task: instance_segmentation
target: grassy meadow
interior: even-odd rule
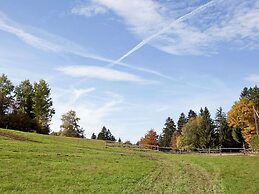
[[[146,152],[120,148],[105,148],[105,142],[96,140],[82,139],[25,133],[18,131],[0,129],[0,193],[231,193],[235,194],[240,193],[258,193],[259,189],[259,156],[218,156],[206,155],[184,154],[180,155],[161,153],[149,151]]]

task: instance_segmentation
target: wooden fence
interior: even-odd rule
[[[239,148],[216,148],[201,149],[197,149],[192,151],[184,149],[174,149],[170,147],[163,147],[156,145],[151,145],[145,144],[135,145],[119,143],[118,142],[106,141],[105,146],[106,148],[113,147],[118,147],[127,149],[131,149],[143,151],[156,151],[172,153],[180,154],[189,153],[208,154],[238,154],[236,153],[243,154],[255,154],[259,155],[259,149],[255,149]]]

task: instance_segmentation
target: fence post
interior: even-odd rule
[[[243,148],[244,152],[243,150],[245,156],[246,152],[245,145],[243,142]]]

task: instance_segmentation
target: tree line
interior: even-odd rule
[[[40,80],[32,84],[27,80],[22,81],[15,87],[5,74],[0,75],[0,128],[7,128],[29,132],[35,132],[44,134],[48,134],[50,131],[49,125],[53,115],[56,112],[53,108],[53,104],[52,99],[50,96],[50,88],[45,80]]]
[[[46,81],[42,79],[37,82],[33,84],[27,79],[22,81],[16,86],[11,82],[5,74],[0,75],[0,128],[12,129],[17,130],[28,132],[34,132],[44,134],[49,134],[50,132],[50,124],[52,117],[55,113],[53,106],[53,102],[51,96],[51,91],[50,87]],[[84,130],[80,127],[79,123],[80,119],[76,114],[75,110],[71,110],[61,116],[61,120],[60,131],[51,133],[53,135],[60,136],[75,137],[84,138]],[[98,135],[99,136],[92,135],[92,139],[107,140],[112,141],[116,141],[114,135],[112,135],[111,131],[104,126]]]
[[[190,109],[186,117],[185,113],[181,113],[176,125],[173,119],[169,117],[166,120],[162,133],[159,136],[154,129],[149,130],[145,136],[139,140],[140,144],[158,145],[164,147],[171,147],[175,149],[179,149],[216,148],[220,147],[225,148],[230,148],[246,146],[247,147],[259,147],[259,117],[258,113],[259,107],[259,88],[257,86],[248,88],[246,86],[241,92],[239,100],[235,102],[231,109],[226,115],[220,107],[216,112],[215,118],[213,119],[207,107],[201,108],[198,113]],[[50,124],[52,117],[55,113],[52,100],[50,96],[51,89],[46,81],[41,79],[33,84],[27,79],[21,82],[15,87],[5,74],[0,75],[0,128],[7,128],[29,132],[35,132],[45,134],[50,134]],[[75,111],[71,110],[61,116],[62,125],[61,123],[59,132],[52,132],[53,135],[57,135],[84,138],[84,130],[80,127],[79,122],[80,118],[78,118]],[[101,140],[116,141],[116,139],[109,129],[104,126],[101,130],[98,135],[92,134],[91,138]],[[121,142],[120,137],[117,142]]]
[[[144,144],[165,147],[171,147],[174,149],[183,149],[194,150],[198,148],[237,148],[245,146],[248,147],[259,148],[259,136],[258,132],[259,120],[258,116],[259,104],[259,88],[256,86],[252,88],[245,87],[240,94],[240,99],[236,102],[234,104],[228,114],[224,113],[221,107],[216,111],[215,119],[212,119],[208,108],[206,107],[200,109],[199,113],[197,113],[192,110],[189,111],[187,116],[183,113],[181,113],[177,122],[177,127],[172,118],[168,117],[166,121],[162,132],[159,136],[154,129],[149,130],[145,136],[140,139],[139,143]]]

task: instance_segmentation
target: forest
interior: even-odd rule
[[[245,87],[240,93],[240,97],[233,105],[231,109],[226,114],[220,106],[216,112],[215,118],[212,117],[207,107],[201,108],[198,113],[192,110],[189,111],[187,115],[185,113],[181,113],[176,124],[171,117],[167,118],[161,134],[158,134],[154,129],[150,129],[140,140],[137,144],[156,145],[163,147],[170,147],[174,149],[179,149],[194,150],[198,148],[240,148],[242,147],[259,148],[259,135],[258,131],[259,121],[259,117],[258,113],[259,107],[259,88],[255,86],[249,88]],[[19,130],[27,132],[34,132],[44,134],[50,134],[58,136],[63,136],[84,138],[84,131],[79,124],[80,118],[78,118],[75,111],[71,110],[64,114],[61,119],[60,131],[56,132],[50,130],[50,124],[52,117],[55,112],[51,95],[51,88],[45,80],[40,80],[32,84],[27,80],[22,81],[15,87],[5,74],[0,75],[0,128]],[[112,141],[116,141],[115,136],[104,125],[99,134],[92,134],[91,139],[95,139]],[[118,142],[122,142],[119,137]],[[132,144],[128,140],[127,143]]]

